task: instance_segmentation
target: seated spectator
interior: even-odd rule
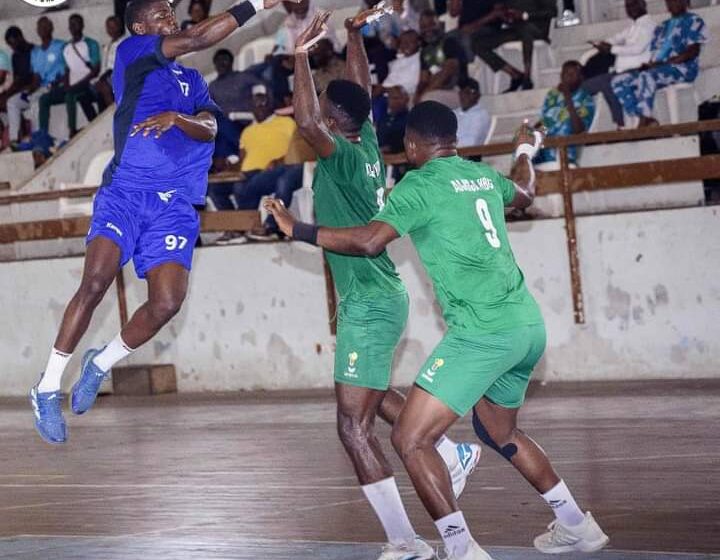
[[[461,45],[457,40],[444,34],[442,25],[436,13],[431,10],[426,10],[421,14],[420,23],[423,46],[421,52],[421,76],[415,96],[415,102],[420,101],[423,95],[434,90],[452,90],[459,81],[467,77],[467,60]]]
[[[188,11],[189,19],[184,20],[181,24],[181,29],[184,30],[189,28],[209,18],[209,8],[207,3],[203,0],[193,0],[188,7]]]
[[[319,41],[316,46],[311,52],[311,60],[314,69],[313,76],[316,89],[318,93],[323,92],[332,80],[344,78],[345,64],[334,50],[333,42],[325,38]]]
[[[390,89],[399,86],[403,88],[408,95],[413,96],[415,95],[420,78],[421,67],[420,54],[420,36],[415,30],[408,30],[401,33],[398,42],[398,52],[395,60],[390,61],[389,66],[389,72],[387,76],[380,86],[376,86],[373,93],[375,97],[384,93]]]
[[[550,90],[545,98],[539,124],[546,128],[548,137],[568,136],[585,132],[590,128],[595,112],[595,106],[593,98],[582,87],[582,65],[576,61],[568,61],[563,64],[561,75],[561,81],[557,88]],[[542,166],[547,169],[558,168],[559,162],[556,149],[546,148],[539,151],[534,160],[535,165],[550,164]],[[576,147],[570,146],[568,150],[568,164],[577,165],[578,152]]]
[[[458,120],[458,141],[457,145],[459,148],[485,145],[491,122],[491,118],[489,112],[480,102],[481,95],[478,81],[468,78],[460,84],[459,96],[460,107],[454,111]]]
[[[252,91],[253,87],[265,83],[251,72],[242,72],[233,70],[234,58],[233,54],[227,49],[220,49],[214,54],[213,61],[218,77],[209,84],[210,95],[225,115],[229,118],[231,113],[252,111],[253,103],[253,96]]]
[[[69,19],[69,29],[72,40],[64,46],[63,56],[66,66],[66,70],[61,84],[39,97],[39,129],[43,132],[48,133],[51,106],[65,103],[67,112],[69,133],[71,138],[77,134],[77,104],[80,104],[88,121],[92,121],[98,115],[93,105],[94,96],[91,86],[91,81],[99,75],[100,67],[100,48],[97,41],[83,36],[84,26],[84,19],[78,14],[72,14]]]
[[[496,4],[493,9],[479,20],[469,24],[473,33],[474,49],[477,54],[494,72],[503,71],[511,77],[511,84],[506,92],[534,88],[531,78],[534,41],[539,40],[548,42],[550,24],[557,11],[556,0],[506,0],[505,4]],[[498,55],[494,49],[510,41],[521,41],[523,50],[523,70],[518,69]]]
[[[107,18],[105,23],[106,31],[110,39],[103,47],[101,61],[100,76],[94,84],[99,110],[101,112],[114,103],[114,95],[112,87],[112,73],[114,66],[117,48],[123,38],[125,31],[124,23],[116,16],[111,16]]]
[[[310,0],[301,0],[298,3],[283,1],[283,5],[288,15],[280,29],[276,35],[275,40],[274,54],[283,54],[292,55],[294,51],[295,41],[300,34],[311,22],[319,10]],[[334,48],[338,45],[333,27],[329,27],[326,37],[332,41]]]
[[[627,114],[639,117],[639,127],[657,125],[658,121],[653,117],[654,99],[657,91],[674,84],[694,82],[699,72],[699,57],[702,44],[706,42],[705,23],[698,15],[688,12],[688,0],[666,0],[666,5],[672,16],[656,28],[651,47],[652,52],[650,61],[637,70],[624,73],[615,77],[612,82],[614,92]]]
[[[54,27],[51,20],[44,15],[37,22],[37,33],[41,40],[41,44],[32,48],[30,59],[32,74],[31,82],[16,94],[9,98],[7,103],[9,127],[11,135],[11,141],[20,140],[22,115],[24,111],[30,109],[31,130],[35,130],[37,126],[37,115],[40,97],[53,90],[62,87],[65,71],[65,65],[63,56],[64,42],[53,38]],[[31,144],[14,144],[12,149],[32,149]]]
[[[253,88],[253,114],[256,121],[244,129],[240,138],[240,169],[244,178],[233,185],[224,184],[216,185],[209,189],[209,195],[217,208],[228,208],[231,194],[234,198],[236,208],[242,210],[257,209],[261,198],[273,192],[279,179],[286,174],[297,173],[296,169],[288,169],[283,165],[283,161],[288,152],[291,138],[297,127],[292,117],[273,115],[271,100],[268,95],[266,86],[258,85]],[[246,241],[246,237],[242,234],[227,232],[217,243],[241,243]],[[300,180],[303,172],[300,168]]]
[[[616,74],[639,68],[649,61],[651,54],[650,47],[656,26],[653,20],[648,14],[645,0],[625,0],[625,6],[628,17],[632,20],[632,24],[606,41],[592,43],[599,52],[588,60],[583,69],[584,78],[583,87],[591,96],[601,92],[611,111],[613,122],[620,128],[624,127],[624,113],[621,105],[613,90],[612,81]],[[614,72],[610,71],[614,66]]]
[[[490,27],[494,27],[499,30],[502,22],[501,16],[504,12],[503,5],[490,0],[450,0],[448,10],[451,17],[458,18],[457,28],[448,34],[460,42],[464,50],[466,58],[470,62],[476,57],[473,48],[474,40]]]
[[[395,154],[404,152],[404,137],[407,119],[409,112],[409,97],[407,92],[400,86],[395,86],[389,89],[388,96],[388,106],[387,113],[380,118],[376,124],[378,143],[383,154]]]
[[[17,27],[13,26],[8,28],[5,34],[5,40],[12,51],[11,63],[12,77],[11,81],[0,95],[0,112],[9,113],[10,100],[16,96],[21,96],[24,91],[32,82],[31,52],[34,46],[26,41],[21,30]],[[16,113],[13,118],[7,114],[7,122],[3,124],[8,127],[8,138],[10,142],[16,142],[20,140],[21,113]]]

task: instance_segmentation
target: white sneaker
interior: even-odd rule
[[[399,545],[387,544],[383,547],[382,552],[378,560],[432,560],[436,558],[433,548],[421,539],[417,537],[412,545],[403,544]]]
[[[595,552],[606,546],[610,538],[605,534],[589,512],[586,512],[584,521],[577,527],[566,527],[555,520],[548,527],[549,531],[537,537],[534,541],[535,548],[541,552],[550,554],[563,553],[572,551]]]
[[[473,540],[465,554],[461,556],[455,556],[451,555],[447,556],[444,560],[493,560],[493,558]]]
[[[476,444],[459,443],[456,448],[458,463],[450,472],[454,494],[456,498],[459,498],[465,487],[468,478],[478,464],[481,454],[481,446]]]
[[[564,10],[561,16],[556,21],[556,27],[561,28],[575,26],[579,25],[581,22],[580,18],[571,10]]]

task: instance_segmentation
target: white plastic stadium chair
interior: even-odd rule
[[[114,154],[114,150],[106,150],[96,154],[91,161],[86,172],[82,183],[78,184],[60,183],[60,190],[64,190],[89,186],[98,186],[102,181],[102,176],[104,171]],[[58,208],[60,217],[81,216],[87,216],[92,214],[92,201],[85,198],[64,198],[59,200],[59,204]]]
[[[254,40],[242,47],[235,58],[235,70],[242,71],[255,64],[262,62],[267,55],[271,53],[275,45],[275,41],[273,37],[263,37]]]

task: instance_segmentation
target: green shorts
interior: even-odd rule
[[[496,404],[508,408],[517,408],[522,405],[533,369],[544,352],[546,341],[545,325],[537,324],[499,333],[487,334],[475,334],[458,331],[449,331],[424,364],[416,380],[416,384],[441,401],[460,416],[464,416],[482,397],[486,397]]]
[[[344,300],[339,304],[334,376],[335,382],[379,390],[387,390],[390,384],[393,357],[407,321],[409,305],[407,293],[402,292],[371,300]]]

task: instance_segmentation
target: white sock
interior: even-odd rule
[[[457,454],[457,444],[448,437],[443,435],[436,443],[435,447],[442,457],[447,466],[449,471],[452,471],[460,463]]]
[[[559,522],[566,527],[572,527],[580,524],[584,521],[585,516],[578,506],[564,481],[561,480],[558,484],[542,496],[551,508]]]
[[[446,549],[448,555],[454,558],[465,555],[472,540],[472,537],[468,528],[462,511],[456,511],[436,521],[435,524],[444,542]]]
[[[122,339],[119,333],[99,354],[94,357],[93,362],[101,371],[106,372],[110,370],[112,366],[133,352],[134,350],[127,346]]]
[[[362,486],[362,490],[373,508],[385,531],[389,543],[397,545],[414,543],[416,536],[401,499],[394,477],[389,477],[378,482]]]
[[[62,375],[72,356],[72,353],[68,354],[60,351],[53,347],[51,352],[45,369],[38,386],[38,392],[42,393],[49,392],[54,392],[60,390]]]

